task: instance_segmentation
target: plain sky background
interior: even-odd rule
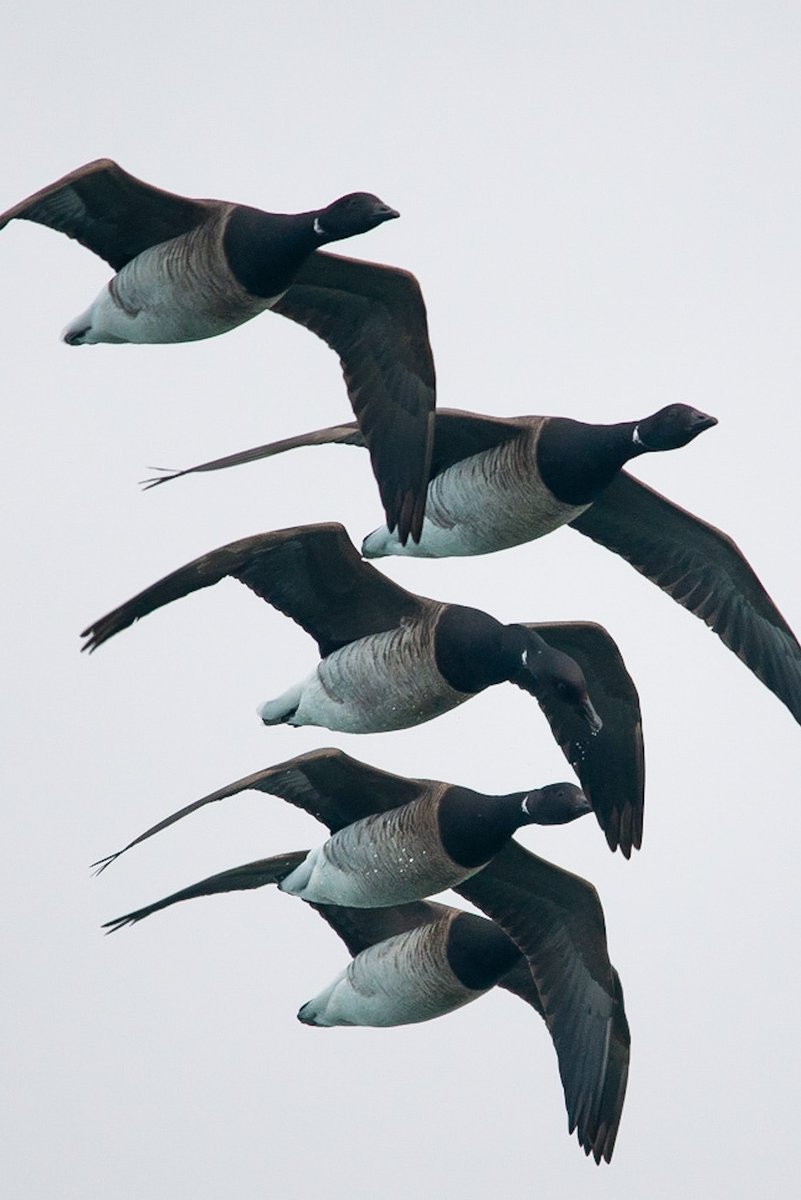
[[[386,769],[506,792],[571,775],[532,699],[506,685],[419,729],[368,737],[261,727],[254,707],[312,669],[312,639],[232,581],[152,615],[89,658],[78,655],[80,628],[198,553],[257,531],[338,518],[358,541],[381,520],[365,453],[331,447],[140,493],[148,465],[178,467],[351,417],[335,356],[310,334],[269,313],[225,337],[188,346],[65,348],[57,335],[110,277],[103,261],[54,232],[17,222],[0,236],[4,420],[4,847],[2,881],[3,1192],[9,1196],[167,1200],[276,1195],[350,1200],[457,1197],[650,1198],[791,1195],[799,1178],[799,728],[788,712],[709,631],[620,560],[571,530],[491,558],[389,563],[387,572],[414,591],[485,608],[504,620],[597,619],[616,637],[641,693],[648,775],[644,848],[630,863],[609,852],[595,820],[519,835],[527,846],[595,882],[605,908],[611,956],[623,979],[633,1044],[628,1096],[613,1164],[597,1168],[568,1136],[555,1056],[541,1021],[514,997],[496,993],[437,1023],[397,1030],[308,1030],[294,1015],[347,961],[346,949],[311,910],[271,890],[191,902],[106,939],[100,923],[219,869],[320,841],[323,828],[275,798],[247,796],[199,813],[92,879],[87,866],[180,805],[258,768],[329,743]],[[348,190],[374,190],[403,216],[341,250],[414,270],[426,295],[442,405],[498,414],[555,413],[601,422],[640,417],[676,400],[709,410],[721,423],[682,452],[640,459],[635,473],[736,539],[791,625],[800,630],[797,494],[801,333],[801,12],[797,3],[370,3],[86,4],[17,6],[2,31],[1,209],[98,155],[166,189],[291,212],[321,206]]]

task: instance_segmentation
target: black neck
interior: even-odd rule
[[[637,442],[634,437],[637,422],[622,422],[610,425],[596,425],[559,417],[550,417],[543,426],[537,446],[537,463],[542,480],[557,499],[570,504],[589,504],[611,482],[619,470],[632,458],[647,451],[648,447]]]
[[[460,866],[472,868],[486,863],[500,851],[515,831],[523,825],[531,823],[531,817],[523,805],[527,793],[523,792],[504,796],[489,796],[453,785],[440,799],[438,810],[439,831],[444,851]]]
[[[319,245],[321,240],[313,231],[314,214],[271,214],[245,206],[237,206],[228,219],[223,240],[223,246],[228,264],[236,280],[252,295],[267,298],[277,296],[288,287],[294,275],[311,252]]]
[[[505,627],[486,613],[457,605],[448,605],[440,617],[435,632],[435,655],[437,668],[447,683],[456,690],[471,695],[475,694],[494,684],[509,678],[512,665],[506,650]]]
[[[459,981],[466,987],[476,990],[484,990],[494,985],[520,958],[520,951],[506,934],[493,921],[465,912],[458,915],[451,924],[446,951],[449,965]]]

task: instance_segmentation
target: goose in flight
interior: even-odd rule
[[[672,405],[642,420],[600,426],[559,417],[530,416],[503,418],[441,408],[436,412],[434,445],[424,522],[419,543],[403,545],[386,525],[367,536],[361,551],[368,558],[396,555],[440,557],[488,553],[533,540],[565,524],[616,553],[693,614],[701,618],[801,723],[801,648],[793,632],[732,538],[685,510],[621,469],[632,457],[682,446],[716,423],[714,418],[683,405]],[[153,485],[191,473],[222,469],[300,447],[333,443],[363,446],[363,438],[355,423],[346,423],[262,446],[149,481]]]
[[[227,332],[269,308],[304,326],[322,338],[340,357],[350,401],[364,432],[387,518],[403,541],[421,529],[431,445],[435,379],[422,296],[416,279],[406,271],[319,252],[319,247],[368,231],[400,214],[370,193],[350,193],[324,208],[296,214],[271,213],[235,203],[175,195],[137,179],[108,158],[82,166],[0,214],[0,229],[15,219],[36,222],[68,235],[101,257],[117,272],[88,309],[69,323],[62,337],[70,345],[105,343],[169,343],[199,340]],[[409,313],[414,314],[415,336],[409,332]]]
[[[544,1019],[556,1051],[571,1133],[575,1129],[581,1147],[598,1162],[611,1159],[624,1102],[630,1051],[630,1036],[619,977],[608,956],[603,912],[595,889],[588,882],[557,867],[512,842],[481,871],[456,889],[491,919],[425,900],[378,908],[313,905],[345,942],[354,960],[328,987],[301,1007],[298,1016],[304,1024],[393,1026],[432,1019],[467,1004],[496,984],[525,999]],[[161,909],[187,899],[279,883],[300,866],[309,852],[300,851],[247,864],[212,876],[164,899],[106,923],[109,932],[135,923]]]
[[[257,711],[265,724],[315,725],[350,733],[382,732],[418,725],[454,708],[491,685],[509,681],[536,697],[561,748],[573,767],[613,850],[619,845],[627,857],[641,842],[645,763],[637,692],[613,640],[601,626],[582,622],[503,625],[484,611],[413,595],[362,560],[341,525],[330,523],[263,533],[223,546],[178,569],[83,630],[84,648],[91,651],[150,612],[231,575],[302,626],[317,641],[321,660],[313,672],[276,698],[263,703]],[[603,715],[596,711],[589,688]]]

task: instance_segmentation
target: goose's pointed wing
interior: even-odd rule
[[[92,650],[148,613],[231,575],[299,624],[317,641],[322,657],[358,638],[395,628],[403,617],[418,616],[426,603],[400,587],[361,559],[342,526],[334,523],[298,527],[256,535],[221,547],[176,570],[88,627],[80,635],[87,639],[83,649]]]
[[[768,688],[774,692],[801,724],[801,645],[735,543],[728,536],[674,504],[624,471],[601,495],[594,504],[570,524],[580,532],[617,553],[689,611],[700,617]]]
[[[311,905],[339,935],[354,956],[370,945],[445,916],[454,910],[434,902],[417,901],[402,905],[373,909],[364,909],[315,904]],[[112,932],[136,923],[157,912],[185,900],[239,890],[251,890],[278,883],[307,857],[308,850],[301,850],[260,860],[215,874],[197,883],[186,887],[164,898],[105,923],[102,928]]]
[[[201,223],[217,202],[190,199],[161,190],[134,178],[110,159],[99,159],[76,169],[0,215],[0,230],[12,219],[22,219],[45,225],[76,240],[105,260],[117,271],[145,249],[183,234]]]
[[[325,824],[332,833],[364,817],[401,806],[420,796],[429,784],[382,771],[354,759],[335,748],[318,749],[244,777],[180,809],[135,838],[119,851],[93,864],[99,873],[126,851],[206,805],[252,790],[278,796],[309,813]]]
[[[428,334],[425,306],[417,280],[407,271],[317,251],[309,258],[273,310],[299,323],[322,338],[340,357],[350,401],[368,448],[390,529],[397,527],[403,543],[411,536],[418,540],[422,528],[434,428],[435,372]]]
[[[539,701],[558,743],[577,774],[612,850],[619,847],[626,858],[642,843],[645,770],[641,715],[638,694],[615,642],[601,625],[584,622],[530,624],[548,643],[574,658],[584,672],[591,700],[603,723],[601,731],[593,735],[572,708],[553,697]]]
[[[498,923],[524,953],[536,983],[548,1028],[556,1049],[571,1131],[576,1128],[580,1145],[598,1161],[611,1158],[624,1100],[629,1048],[629,1037],[619,980],[608,958],[603,912],[595,889],[586,881],[544,861],[512,841],[484,869],[454,889]]]
[[[257,861],[221,872],[180,890],[160,900],[105,923],[102,927],[113,932],[125,926],[134,924],[155,912],[182,901],[199,897],[237,890],[249,890],[277,883],[304,860],[309,850],[302,850]]]
[[[513,439],[526,427],[528,418],[500,418],[451,409],[437,409],[434,415],[434,435],[432,459],[429,471],[429,481],[455,463]],[[235,453],[182,470],[165,469],[161,475],[144,481],[145,487],[151,487],[193,473],[209,472],[249,463],[299,448],[331,444],[338,444],[365,447],[365,438],[355,421],[332,426]]]
[[[245,464],[298,448],[335,443],[364,446],[364,439],[357,424],[353,422],[329,427],[267,444],[244,451],[235,453],[181,470],[164,470],[162,474],[144,481],[145,489],[194,473],[201,473],[214,471]]]

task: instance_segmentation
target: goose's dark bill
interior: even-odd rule
[[[603,699],[596,708],[589,696],[585,674],[569,654],[548,644],[534,629],[521,625],[504,626],[479,610],[443,604],[409,593],[361,560],[342,527],[332,524],[278,531],[231,543],[180,568],[88,628],[84,633],[90,650],[151,611],[231,575],[303,626],[317,640],[322,660],[313,673],[258,709],[264,723],[313,724],[349,732],[363,733],[402,728],[429,720],[463,703],[487,687],[509,680],[535,696],[549,719],[553,731],[577,771],[584,792],[595,809],[593,783],[604,769]],[[619,732],[639,756],[631,777],[641,774],[642,753],[636,693],[609,633],[595,625],[586,627],[587,656],[595,644],[604,645],[607,661],[616,661],[614,687],[625,686],[632,700],[628,707],[631,726]],[[628,793],[628,777],[613,804],[619,810],[641,807],[641,795]],[[595,739],[591,753],[575,731],[581,726]],[[583,625],[575,623],[571,637],[581,645]],[[627,712],[622,706],[616,716],[623,721]],[[621,837],[624,853],[632,847]]]
[[[785,704],[797,721],[801,722],[801,645],[732,538],[685,510],[621,470],[581,512],[562,514],[569,526],[618,554],[690,612],[702,619],[760,680]],[[435,480],[451,466],[515,442],[526,434],[527,422],[543,418],[499,418],[443,409],[437,411],[430,479]],[[342,424],[228,456],[151,481],[160,482],[194,472],[216,470],[308,445],[337,444],[364,445],[356,425]],[[426,556],[426,536],[419,546],[402,546],[386,529],[366,538],[363,551],[370,557],[394,552]],[[714,417],[688,409],[687,428],[692,437],[716,424]],[[483,491],[470,502],[472,513],[480,518],[486,507],[487,493]],[[495,484],[484,469],[476,474],[490,491]],[[549,530],[524,530],[523,542]],[[442,553],[478,553],[468,545]],[[436,504],[428,503],[427,520],[435,520]],[[511,542],[498,542],[480,552],[500,549]]]
[[[582,1148],[598,1162],[611,1160],[625,1096],[630,1040],[619,977],[608,961],[602,909],[591,885],[512,845],[482,884],[487,868],[470,882],[476,884],[471,899],[486,911],[496,909],[502,916],[495,923],[428,901],[377,909],[313,905],[343,939],[352,955],[357,957],[379,942],[383,953],[363,959],[356,968],[356,996],[347,972],[299,1012],[305,1023],[393,1024],[429,1019],[477,998],[495,982],[518,995],[544,1016],[556,1050],[568,1114],[569,1132],[575,1129]],[[227,870],[104,925],[110,932],[136,922],[171,904],[205,895],[274,884],[307,852],[301,851]],[[390,1023],[380,1001],[381,990],[390,995],[397,1020]],[[371,1011],[359,1007],[365,991],[374,993]],[[458,925],[460,936],[455,942],[447,934]],[[386,939],[401,938],[400,946],[392,947]]]
[[[351,193],[318,210],[295,214],[275,214],[224,201],[197,200],[168,193],[130,175],[105,158],[81,167],[0,215],[0,229],[14,219],[30,220],[67,234],[107,261],[118,273],[89,307],[69,324],[62,337],[70,346],[101,342],[166,343],[199,340],[225,333],[270,308],[318,334],[340,357],[348,393],[370,454],[388,522],[404,543],[422,529],[433,429],[435,377],[422,296],[415,277],[399,269],[318,254],[320,246],[367,231],[400,214],[370,193]]]

